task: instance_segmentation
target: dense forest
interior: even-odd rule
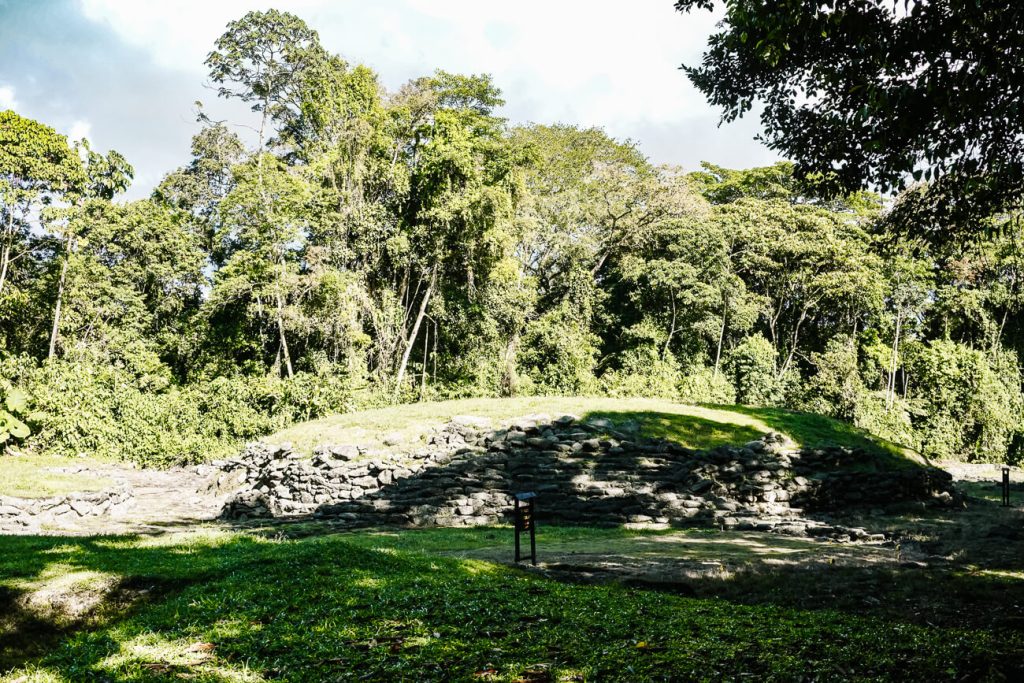
[[[933,456],[1018,462],[1024,454],[1024,225],[1019,214],[990,215],[966,240],[914,237],[886,220],[893,209],[922,195],[924,183],[891,198],[865,192],[820,200],[788,163],[739,171],[706,164],[699,171],[654,165],[630,142],[565,124],[512,126],[496,114],[502,94],[488,76],[436,72],[388,92],[370,68],[347,63],[321,47],[316,33],[291,14],[256,11],[229,25],[206,61],[219,94],[251,105],[255,134],[239,137],[239,127],[202,115],[188,164],[167,174],[146,200],[119,200],[133,177],[129,159],[74,144],[44,124],[8,111],[0,113],[0,393],[0,438],[7,449],[101,454],[157,465],[202,461],[291,422],[375,404],[463,396],[598,394],[786,407],[834,416]]]

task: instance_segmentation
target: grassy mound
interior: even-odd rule
[[[573,397],[529,397],[506,399],[471,399],[403,405],[336,415],[295,425],[266,438],[273,443],[291,442],[296,451],[309,453],[319,444],[354,444],[378,446],[395,441],[414,445],[432,429],[459,415],[470,415],[498,421],[534,414],[547,414],[553,417],[567,413],[586,418],[607,418],[618,424],[635,423],[643,436],[667,438],[696,450],[745,443],[771,431],[783,433],[799,446],[812,447],[835,445],[863,449],[891,466],[906,466],[925,462],[916,452],[878,438],[851,425],[828,417],[773,408],[757,408],[738,406],[694,406],[664,400],[633,398],[624,399]]]

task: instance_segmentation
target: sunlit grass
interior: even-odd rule
[[[724,679],[867,678],[945,680],[968,674],[982,679],[1024,646],[1021,634],[997,633],[975,628],[941,628],[910,624],[899,618],[690,598],[610,585],[583,585],[557,582],[509,568],[478,555],[463,558],[437,554],[439,550],[508,548],[510,529],[498,528],[351,533],[288,540],[260,538],[244,533],[203,531],[155,537],[85,538],[0,538],[0,589],[23,595],[49,587],[62,575],[100,578],[144,591],[70,630],[46,631],[45,615],[24,613],[24,596],[10,603],[14,620],[32,618],[45,647],[25,657],[3,649],[8,680],[206,680],[210,681],[409,680],[521,680],[542,671],[552,680],[637,680],[702,678],[710,672]],[[666,554],[693,552],[698,559],[715,554],[729,543],[751,558],[804,551],[812,542],[696,532],[685,534],[549,527],[543,529],[544,548],[633,548],[640,557],[664,548]],[[5,644],[18,642],[8,620]],[[717,581],[730,582],[735,573],[723,570]],[[73,593],[76,579],[64,586]]]
[[[28,498],[41,498],[62,495],[73,492],[102,490],[114,486],[115,482],[111,479],[86,473],[70,471],[55,471],[59,469],[72,469],[95,466],[102,463],[88,458],[70,458],[53,455],[30,455],[4,456],[0,455],[0,495]]]
[[[606,418],[619,426],[637,426],[642,436],[666,438],[696,450],[725,445],[741,445],[773,431],[784,434],[797,446],[809,447],[839,445],[863,449],[876,458],[864,463],[864,467],[902,467],[925,463],[924,459],[914,451],[875,437],[851,425],[828,417],[779,409],[736,406],[695,406],[657,399],[629,398],[625,399],[574,397],[527,397],[504,399],[471,399],[403,405],[331,416],[293,426],[266,438],[273,443],[290,442],[298,452],[309,453],[319,444],[356,444],[380,448],[385,441],[398,440],[405,448],[421,444],[431,430],[462,414],[490,419],[495,426],[502,421],[540,413],[553,418],[567,413],[586,419]]]

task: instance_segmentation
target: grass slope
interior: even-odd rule
[[[607,418],[617,423],[637,422],[644,436],[668,438],[695,449],[744,443],[771,431],[782,432],[798,444],[806,446],[841,445],[861,448],[880,456],[895,466],[923,462],[915,452],[877,438],[851,425],[828,417],[779,409],[736,406],[694,406],[665,400],[636,398],[528,397],[504,399],[467,399],[394,406],[331,416],[295,425],[268,437],[271,442],[291,442],[297,451],[310,453],[316,445],[350,443],[380,446],[387,437],[410,443],[418,442],[432,427],[443,424],[458,415],[472,415],[497,421],[539,413],[555,417],[567,413],[586,418]]]
[[[90,459],[72,459],[59,456],[43,455],[19,455],[17,456],[0,456],[0,495],[27,498],[39,498],[62,495],[73,492],[102,490],[111,486],[115,483],[110,479],[72,471],[57,471],[95,465],[98,463]]]
[[[901,617],[848,613],[826,603],[810,608],[691,598],[617,586],[561,583],[491,562],[438,555],[437,550],[470,549],[507,542],[508,529],[473,529],[268,539],[242,533],[202,531],[152,537],[64,538],[30,537],[0,538],[0,669],[9,681],[149,681],[172,680],[226,681],[403,680],[429,681],[752,680],[950,680],[1012,677],[1024,643],[1021,635],[962,626],[940,627],[910,623]],[[114,605],[94,609],[75,629],[32,604],[54,604],[55,585],[66,593],[78,584],[78,602]],[[623,530],[546,529],[549,539],[590,543],[626,537]]]

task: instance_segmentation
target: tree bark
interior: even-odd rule
[[[398,397],[404,377],[411,352],[420,327],[425,316],[427,307],[436,282],[436,266],[431,269],[431,275],[429,283],[421,301],[419,309],[412,330],[409,335],[398,370],[395,386],[394,395]]]
[[[423,362],[421,375],[420,394],[419,400],[423,401],[425,397],[427,382],[427,376],[428,372],[427,368],[429,352],[428,343],[429,345],[430,329],[430,325],[428,324],[425,329],[424,335],[423,352]]]
[[[796,323],[791,338],[791,345],[785,360],[779,370],[776,376],[777,381],[781,380],[785,375],[789,368],[795,355],[798,345],[800,328],[807,318],[809,306],[805,306],[801,311],[801,314]]]
[[[896,387],[896,380],[895,375],[898,365],[898,349],[901,330],[902,316],[897,312],[892,354],[890,361],[890,368],[886,396],[886,414],[890,411],[894,402]]]
[[[667,338],[662,351],[661,357],[663,361],[666,359],[669,351],[671,342],[676,331],[677,312],[674,293],[674,290],[670,290],[671,310],[672,311],[671,318],[670,328],[668,332]]]
[[[285,363],[287,375],[289,379],[293,378],[294,374],[286,338],[283,319],[283,303],[281,295],[278,292],[275,296],[276,300],[276,316],[280,342],[280,346]]]
[[[728,300],[724,300],[722,319],[722,323],[716,351],[713,376],[716,380],[719,373],[721,356],[727,324]]]
[[[67,251],[65,254],[58,283],[58,287],[55,304],[53,322],[49,345],[48,358],[54,358],[56,351],[56,345],[58,337],[63,295],[65,287],[67,269],[72,245],[70,237],[67,246]]]
[[[14,231],[13,225],[14,217],[14,212],[10,209],[8,223],[5,232],[3,251],[0,254],[0,294],[2,294],[5,284],[11,259],[10,256],[13,245]]]
[[[520,338],[520,334],[517,330],[512,336],[506,346],[504,355],[503,388],[504,392],[507,397],[512,397],[516,395],[518,388],[518,380],[516,366],[516,356]]]

